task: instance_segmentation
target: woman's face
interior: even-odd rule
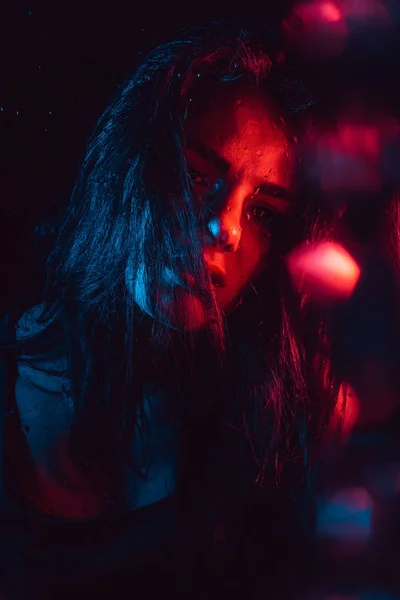
[[[217,304],[223,312],[228,313],[240,293],[265,268],[271,240],[270,230],[274,220],[290,212],[294,161],[294,144],[288,140],[283,132],[281,124],[266,101],[257,92],[230,84],[225,88],[221,85],[203,104],[189,114],[185,124],[187,166],[193,181],[196,207],[206,218],[208,223],[207,234],[202,241],[203,258],[211,273]],[[189,290],[177,285],[170,303],[172,325],[185,330],[197,330],[207,326],[207,315],[198,297],[190,293],[190,283],[186,282]]]

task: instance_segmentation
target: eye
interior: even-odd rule
[[[205,175],[193,168],[189,167],[188,172],[192,180],[194,185],[198,185],[206,187],[211,187],[211,185],[209,179]]]
[[[279,215],[271,209],[264,205],[258,205],[252,206],[246,211],[246,220],[254,220],[258,224],[266,228],[270,226],[277,220]]]

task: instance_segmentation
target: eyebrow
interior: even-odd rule
[[[210,162],[214,165],[217,169],[225,174],[229,171],[231,167],[230,163],[223,158],[216,152],[211,148],[207,147],[200,143],[192,139],[187,139],[187,147],[197,152],[201,157]]]
[[[294,195],[292,191],[277,184],[269,182],[264,182],[255,189],[258,190],[258,193],[267,195],[273,197],[278,198],[287,202],[293,202],[294,198]]]
[[[193,150],[206,160],[210,162],[220,171],[225,174],[229,171],[231,167],[230,163],[223,158],[213,149],[205,146],[199,142],[192,139],[187,139],[187,148]],[[286,188],[277,184],[270,182],[263,181],[260,185],[256,186],[255,190],[258,190],[258,193],[281,199],[287,202],[293,202],[294,193]]]

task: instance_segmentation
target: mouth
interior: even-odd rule
[[[226,281],[226,273],[219,267],[215,265],[209,265],[210,272],[211,276],[211,282],[213,286],[217,288],[221,288],[225,287]]]

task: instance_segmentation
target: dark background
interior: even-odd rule
[[[38,250],[33,241],[34,228],[43,220],[55,218],[68,199],[92,128],[113,94],[116,85],[134,69],[142,55],[158,44],[172,39],[181,28],[231,16],[262,17],[267,5],[254,3],[246,6],[225,2],[162,1],[68,3],[54,1],[23,3],[8,0],[0,10],[0,59],[1,63],[0,120],[1,159],[0,266],[1,275],[0,314],[21,298],[39,299],[43,282]],[[274,11],[281,3],[273,2]]]
[[[231,16],[246,16],[246,20],[260,23],[273,8],[274,16],[287,10],[292,0],[272,0],[264,2],[244,0],[191,0],[118,2],[107,0],[77,4],[58,0],[24,3],[13,0],[4,0],[0,8],[0,191],[0,317],[15,301],[39,301],[43,279],[39,251],[34,242],[34,229],[45,219],[55,219],[68,200],[88,138],[96,121],[113,95],[116,86],[133,70],[144,54],[157,44],[171,40],[181,28]],[[389,67],[396,84],[399,70],[398,64]],[[379,69],[372,69],[369,55],[364,61],[375,77]],[[400,23],[400,3],[394,2],[397,23]],[[367,37],[365,48],[376,48]],[[330,565],[330,577],[338,570]],[[397,555],[394,570],[398,571]],[[394,536],[397,527],[391,527]],[[381,69],[382,77],[388,72]],[[349,68],[349,78],[354,75]]]

